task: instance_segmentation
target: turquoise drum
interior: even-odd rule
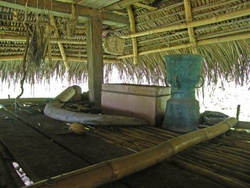
[[[167,102],[165,115],[163,123],[163,128],[177,132],[184,133],[194,131],[199,123],[200,116],[199,107],[199,102],[195,98],[195,89],[200,80],[203,80],[199,87],[203,85],[204,80],[201,74],[203,62],[204,58],[200,55],[188,54],[175,54],[171,55],[165,56],[166,67],[167,73],[167,83],[171,85],[171,98]]]

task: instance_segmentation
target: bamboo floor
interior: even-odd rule
[[[87,130],[86,134],[81,134],[67,133],[68,125],[64,122],[54,120],[43,115],[37,107],[27,108],[19,110],[15,110],[12,106],[6,106],[0,109],[0,188],[4,187],[8,188],[24,186],[12,163],[17,162],[29,178],[34,182],[46,179],[50,180],[51,177],[86,167],[93,164],[138,152],[180,135],[173,132],[150,126],[126,127],[96,127],[86,126]],[[114,182],[101,186],[104,188],[142,188],[169,187],[173,188],[198,187],[216,188],[225,187],[250,187],[250,132],[235,130],[231,130],[211,140],[201,143],[181,152],[158,164]]]

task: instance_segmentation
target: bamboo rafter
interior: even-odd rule
[[[12,60],[10,61],[14,60],[12,61],[18,60],[22,60],[23,58],[23,56],[21,55],[14,55],[16,56],[10,55],[12,56],[0,56],[0,61],[7,61]],[[79,57],[68,56],[67,59],[68,61],[75,62],[87,62],[87,58],[82,57],[78,58]],[[112,58],[105,58],[103,59],[104,63],[119,63],[120,61],[116,59]],[[58,56],[52,56],[52,60],[56,61],[59,60],[63,60],[62,57]],[[45,59],[49,59],[49,57],[45,57]]]
[[[197,46],[205,45],[210,44],[225,42],[235,41],[238,40],[249,39],[250,37],[250,31],[249,33],[234,35],[222,37],[218,37],[209,39],[203,40],[197,42]],[[139,51],[138,55],[143,55],[160,52],[168,51],[172,50],[183,49],[192,47],[192,44],[190,43],[186,44],[183,44],[174,46],[170,46],[162,48],[151,50],[140,52]],[[133,54],[127,54],[129,55],[120,56],[116,59],[122,59],[126,58],[133,57]]]
[[[129,17],[130,25],[130,27],[131,33],[135,33],[136,32],[135,27],[135,21],[133,11],[131,6],[128,6],[127,9]],[[138,63],[138,53],[137,40],[136,38],[132,38],[133,54],[133,59],[134,65],[137,65]]]
[[[192,22],[192,11],[191,4],[190,0],[184,0],[184,4],[185,10],[186,21],[187,23]],[[189,27],[188,30],[189,40],[192,45],[192,50],[193,54],[197,54],[196,41],[195,37],[194,36],[194,29],[193,27]]]
[[[59,42],[57,43],[60,50],[61,55],[65,66],[67,71],[70,71],[70,69],[67,59],[65,51],[63,46],[62,43]],[[54,17],[52,14],[50,17],[51,23],[54,27],[55,33],[56,38],[60,38],[60,35],[57,29],[56,23],[54,19]]]
[[[117,2],[119,3],[115,3],[111,5],[104,8],[103,10],[107,11],[110,10],[120,10],[127,7],[127,6],[131,6],[129,5],[140,2],[142,0],[123,0],[121,1]]]
[[[64,43],[79,44],[86,44],[86,41],[85,40],[73,39],[69,39],[55,38],[51,38],[50,41],[52,43]],[[26,38],[25,36],[17,35],[0,35],[0,41],[13,41],[26,42]]]
[[[169,31],[178,30],[194,27],[217,23],[219,22],[228,20],[245,16],[250,15],[250,8],[244,8],[246,9],[239,10],[232,12],[226,13],[221,15],[210,17],[212,18],[207,18],[200,20],[190,22],[186,23],[177,24],[164,27],[160,27],[155,29],[152,29],[144,31],[139,32],[132,34],[121,36],[119,37],[123,38],[127,38],[138,37],[153,34]]]
[[[153,11],[157,9],[158,8],[154,7],[141,3],[134,3],[133,5],[143,8],[144,8],[150,11]]]

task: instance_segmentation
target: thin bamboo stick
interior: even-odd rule
[[[225,176],[215,173],[209,170],[205,169],[193,164],[187,163],[183,161],[176,159],[175,158],[175,163],[184,168],[188,170],[197,174],[199,174],[208,178],[220,184],[222,184],[228,187],[233,188],[237,187],[238,188],[247,188],[250,186],[246,184],[245,183],[235,179]]]
[[[119,145],[132,151],[137,152],[142,150],[140,146],[135,146],[135,145],[123,140],[123,139],[116,137],[111,136],[107,134],[103,133],[99,131],[97,131],[93,133],[97,135],[101,138],[105,138],[104,139],[109,141],[107,142],[116,143],[114,144]]]
[[[171,138],[164,136],[160,134],[160,129],[157,133],[147,132],[149,131],[144,131],[138,128],[136,129],[132,129],[134,130],[129,131],[129,133],[133,131],[133,133],[135,133],[139,135],[145,139],[146,140],[150,140],[151,143],[153,140],[154,144],[158,144]],[[123,129],[122,131],[124,132],[128,132],[127,129]]]
[[[240,10],[224,14],[223,14],[209,18],[204,19],[190,22],[167,26],[166,27],[162,27],[139,32],[136,33],[123,36],[119,36],[122,38],[128,38],[137,37],[164,32],[168,31],[184,29],[188,28],[201,26],[211,24],[220,22],[241,17],[246,16],[250,14],[250,8],[246,8]]]
[[[186,134],[180,136],[165,142],[149,149],[144,150],[140,152],[129,155],[111,160],[106,161],[72,172],[61,175],[54,177],[49,180],[55,183],[54,187],[96,187],[106,183],[120,179],[126,176],[144,169],[153,165],[159,162],[168,158],[173,155],[194,145],[207,140],[215,137],[223,133],[231,128],[237,124],[237,119],[233,118],[228,118],[228,119],[213,126],[208,128],[202,129]],[[47,187],[46,182],[48,180],[43,180],[32,185],[28,187],[30,188]]]
[[[250,151],[243,150],[239,148],[238,148],[223,146],[220,145],[219,147],[219,151],[230,153],[234,154],[234,155],[238,154],[236,155],[239,156],[243,158],[248,158],[250,155]],[[215,150],[218,150],[218,146],[217,146],[213,144],[211,142],[209,147]]]
[[[245,173],[246,171],[246,170],[240,167],[230,164],[228,164],[228,162],[221,161],[217,161],[217,159],[213,158],[214,157],[208,158],[203,157],[202,160],[205,162],[212,164],[220,165],[220,166],[230,169],[240,172]],[[200,160],[201,158],[201,156],[199,156],[192,154],[189,153],[188,155],[187,153],[185,157],[187,158],[191,158],[193,159]]]
[[[231,165],[236,166],[240,168],[250,170],[249,163],[248,161],[248,163],[245,161],[239,159],[235,157],[228,155],[230,154],[223,155],[217,152],[211,152],[204,150],[200,151],[202,150],[197,150],[192,152],[198,156],[202,155],[203,156],[206,158],[214,159],[216,161],[224,162]]]
[[[217,164],[215,163],[208,162],[203,160],[203,156],[200,156],[200,160],[197,160],[197,158],[192,158],[192,156],[188,157],[184,155],[183,157],[178,155],[177,155],[173,158],[176,158],[189,163],[200,166],[202,165],[202,167],[207,168],[213,171],[216,171],[216,173],[223,174],[227,174],[227,175],[238,179],[245,182],[249,182],[250,180],[250,175],[248,175],[245,173],[239,172],[233,169],[228,167],[224,167],[218,163]]]
[[[233,159],[238,159],[240,161],[245,162],[249,164],[250,162],[249,155],[242,156],[242,154],[238,152],[234,152],[233,150],[234,149],[230,147],[230,149],[226,150],[221,149],[221,146],[216,146],[218,147],[214,148],[209,145],[210,146],[206,146],[196,145],[198,146],[194,146],[201,152],[203,151],[210,152],[212,154],[214,153],[223,155],[224,158],[224,155],[227,155],[230,159],[235,158]]]

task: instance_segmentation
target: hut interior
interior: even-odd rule
[[[216,188],[231,187],[250,188],[250,122],[240,120],[241,109],[239,104],[235,110],[235,116],[229,116],[221,112],[213,111],[198,112],[195,123],[190,125],[187,119],[194,114],[192,110],[198,102],[193,99],[180,99],[184,92],[191,93],[194,98],[195,93],[202,90],[202,95],[210,95],[203,90],[204,86],[212,86],[218,83],[226,84],[231,82],[246,89],[249,96],[250,85],[250,0],[48,0],[0,0],[0,61],[1,93],[10,97],[0,99],[0,187],[6,188],[23,187],[62,187],[145,188],[212,187]],[[191,89],[180,90],[195,73],[188,62],[178,68],[179,73],[169,80],[174,71],[169,69],[166,62],[169,56],[186,57],[201,57],[201,72]],[[23,98],[26,83],[31,87],[40,84],[54,85],[53,79],[67,82],[67,87],[57,91],[57,95],[53,97],[46,97],[46,91],[39,90],[43,98]],[[193,126],[191,130],[171,129],[162,125],[172,117],[176,117],[171,124],[181,121],[181,127]],[[170,101],[182,106],[172,115],[168,115],[175,110],[169,107]],[[16,97],[6,92],[7,87],[20,91]],[[185,71],[190,73],[187,79],[181,80],[181,76]],[[82,91],[81,83],[87,83],[88,91]],[[111,84],[110,79],[120,80],[121,83]],[[174,62],[173,68],[176,72],[178,62]],[[250,105],[249,97],[245,102],[246,107]],[[187,100],[189,108],[183,113]],[[239,99],[247,96],[238,96]]]

